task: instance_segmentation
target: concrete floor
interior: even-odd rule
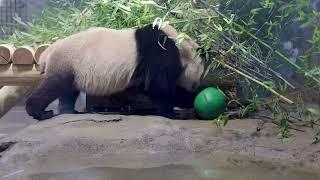
[[[21,102],[15,106],[4,116],[0,119],[0,139],[1,137],[1,136],[8,135],[12,134],[18,131],[23,129],[32,124],[37,122],[39,121],[35,120],[30,116],[26,113],[25,106],[23,102]],[[59,102],[55,101],[47,108],[49,109],[53,109],[55,112],[56,114],[57,110],[56,108],[58,103]]]
[[[319,180],[320,160],[320,145],[311,145],[313,132],[309,131],[304,132],[292,131],[292,137],[288,143],[281,141],[278,135],[279,131],[277,126],[272,123],[267,123],[257,132],[257,128],[261,121],[256,119],[236,120],[230,121],[227,126],[221,129],[212,127],[212,121],[181,121],[177,120],[173,121],[159,116],[131,116],[88,114],[79,114],[75,115],[61,115],[49,120],[33,124],[16,133],[0,139],[0,144],[11,142],[17,142],[0,154],[0,177],[10,177],[3,179],[14,180],[18,179],[31,180],[47,179],[54,180],[68,180],[72,179],[83,180],[100,180],[110,179],[117,180],[160,179],[189,180],[194,179],[203,180],[212,179],[229,180],[233,179],[242,180],[270,180],[298,180],[304,179],[313,180]],[[212,176],[204,178],[200,175],[208,174],[209,171]],[[164,168],[169,165],[177,165],[178,167]],[[213,175],[220,175],[218,179]]]
[[[23,103],[20,103],[13,108],[4,116],[0,119],[0,137],[7,134],[11,134],[16,132],[26,127],[31,124],[32,124],[38,121],[36,121],[26,113]]]
[[[0,138],[5,135],[8,135],[16,132],[34,123],[38,122],[31,117],[26,113],[25,108],[24,100],[23,100],[10,110],[6,115],[1,118],[0,119]],[[80,95],[77,100],[76,106],[76,110],[81,111],[83,111],[85,107],[85,101],[86,103],[85,95],[84,93],[80,93]],[[58,102],[57,100],[50,104],[48,108],[49,109],[53,109],[57,114],[57,108]]]

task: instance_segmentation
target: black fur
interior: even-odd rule
[[[56,74],[53,76],[45,77],[37,88],[27,100],[26,103],[26,110],[28,114],[38,120],[43,120],[48,119],[53,117],[54,115],[52,110],[46,112],[45,110],[50,103],[59,98],[59,109],[60,113],[67,113],[73,111],[76,100],[79,93],[73,86],[73,75],[70,71],[65,73]]]
[[[159,31],[157,26],[153,28],[151,25],[149,25],[136,31],[136,35],[138,58],[137,57],[138,63],[137,69],[135,73],[134,78],[142,80],[141,87],[143,87],[147,94],[151,99],[155,103],[159,106],[159,115],[167,117],[172,118],[174,117],[173,110],[173,102],[177,80],[179,76],[183,69],[180,60],[180,56],[179,51],[175,44],[175,42],[167,37],[165,33],[160,30]]]
[[[138,88],[146,93],[158,106],[159,115],[171,118],[174,118],[173,103],[176,88],[177,80],[183,69],[180,61],[180,57],[178,49],[175,44],[175,42],[167,37],[164,32],[160,31],[157,27],[154,28],[150,25],[137,30],[135,36],[137,44],[137,59],[138,65],[136,69],[132,80],[137,87]],[[60,113],[70,113],[74,112],[74,106],[79,93],[79,91],[73,87],[73,72],[66,72],[57,74],[51,77],[46,77],[40,85],[26,102],[26,109],[29,115],[33,116],[35,119],[42,120],[53,117],[53,111],[44,111],[50,103],[59,97],[59,109]]]

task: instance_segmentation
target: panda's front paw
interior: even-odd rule
[[[54,117],[54,113],[51,109],[50,111],[44,111],[38,115],[37,116],[33,116],[33,118],[39,121],[41,121],[49,119],[53,117]]]

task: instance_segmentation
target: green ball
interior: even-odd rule
[[[225,112],[226,108],[226,97],[224,93],[219,89],[211,87],[210,87],[201,91],[196,97],[194,103],[194,107],[197,114],[200,118],[207,119],[214,119]]]

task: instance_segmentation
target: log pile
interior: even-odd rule
[[[47,44],[41,45],[36,48],[33,48],[29,46],[16,47],[9,45],[3,44],[5,45],[0,45],[0,86],[4,86],[11,85],[20,86],[31,85],[40,80],[40,73],[38,70],[39,60],[41,55],[49,45]]]
[[[37,85],[41,78],[38,68],[39,59],[41,55],[49,45],[41,45],[37,48],[33,48],[28,46],[16,47],[9,45],[0,45],[0,118],[4,115],[18,102],[23,98],[32,92]]]
[[[41,45],[36,48],[35,49],[29,46],[13,47],[15,46],[5,44],[1,44],[3,45],[0,45],[0,64],[3,65],[13,63],[11,64],[19,65],[23,65],[38,64],[40,57],[40,55],[50,46],[47,44]]]

